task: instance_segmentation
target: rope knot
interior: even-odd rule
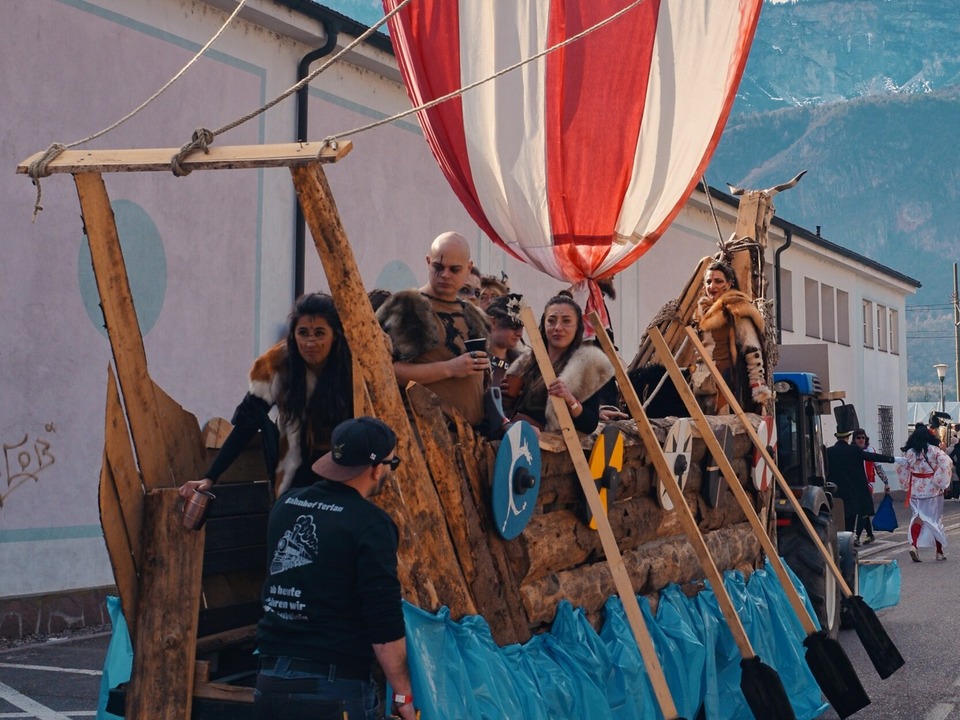
[[[213,142],[215,135],[210,129],[200,127],[196,129],[192,135],[191,141],[182,146],[179,152],[171,158],[171,169],[174,175],[178,177],[182,177],[189,174],[193,171],[182,164],[186,157],[197,150],[201,150],[205,154],[209,154],[209,144]]]
[[[48,168],[49,164],[67,148],[65,144],[54,142],[48,148],[40,157],[30,163],[28,167],[27,172],[31,179],[37,190],[34,208],[32,217],[32,221],[35,221],[38,213],[44,209],[41,203],[42,193],[40,178],[49,176],[50,172]]]

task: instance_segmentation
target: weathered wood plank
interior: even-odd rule
[[[396,483],[388,483],[376,502],[396,520],[401,535],[398,556],[398,572],[408,600],[429,610],[446,603],[454,618],[477,612],[458,562],[444,517],[444,511],[434,486],[427,476],[428,469],[404,408],[386,344],[363,285],[360,273],[321,165],[314,162],[307,166],[291,168],[298,199],[311,232],[343,325],[348,344],[361,369],[375,415],[390,425],[398,435],[397,453],[403,460],[396,474]]]
[[[154,396],[157,403],[158,421],[162,429],[163,437],[167,444],[167,455],[170,459],[170,472],[177,486],[188,480],[200,479],[205,469],[205,450],[197,418],[173,399],[157,384],[153,383]]]
[[[108,367],[108,375],[104,450],[106,460],[109,464],[130,546],[136,568],[141,566],[141,532],[143,520],[143,501],[144,491],[141,479],[135,462],[126,419],[121,403],[115,377],[112,368]],[[127,617],[133,617],[131,606],[129,614],[125,606],[124,610]]]
[[[124,519],[117,486],[105,451],[101,471],[99,489],[99,505],[101,526],[121,604],[131,637],[134,637],[136,612],[138,596],[138,576],[132,548],[131,535]],[[134,535],[139,536],[139,527]]]
[[[145,351],[119,241],[113,213],[102,177],[95,173],[81,173],[74,176],[91,253],[91,258],[109,338],[139,466],[145,486],[149,489],[174,486],[174,482],[158,417],[153,384],[148,374]]]
[[[134,656],[126,716],[133,719],[150,718],[154,720],[189,720],[194,679],[195,648],[200,598],[200,579],[204,531],[187,531],[180,524],[180,498],[174,488],[149,491],[145,497],[143,535],[144,563],[141,575],[141,597],[151,601],[138,603],[133,643],[137,650]]]
[[[197,151],[181,162],[181,166],[189,170],[200,170],[287,167],[315,162],[330,163],[339,161],[352,150],[352,141],[340,140],[335,147],[317,143],[291,143],[239,146],[210,146],[207,154]],[[47,165],[48,173],[91,173],[114,172],[171,171],[171,159],[180,152],[179,148],[66,150]],[[26,174],[31,163],[43,156],[44,150],[22,161],[17,167],[17,174]]]

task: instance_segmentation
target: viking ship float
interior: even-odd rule
[[[796,582],[784,569],[772,544],[772,485],[753,484],[754,454],[776,475],[774,460],[755,431],[763,419],[740,411],[723,417],[704,417],[679,374],[699,342],[687,327],[701,288],[702,264],[679,296],[653,321],[632,365],[662,362],[692,418],[649,418],[636,399],[604,328],[602,299],[595,282],[637,262],[675,217],[702,175],[730,110],[759,14],[760,0],[543,3],[385,2],[398,60],[428,142],[451,185],[479,227],[507,252],[572,285],[586,297],[591,325],[615,366],[632,419],[603,425],[591,436],[578,436],[562,402],[557,410],[562,432],[524,438],[519,429],[494,442],[476,433],[456,412],[445,416],[434,394],[416,383],[400,389],[325,175],[325,166],[346,159],[352,140],[243,147],[42,152],[20,164],[17,172],[73,174],[114,361],[107,378],[105,447],[99,494],[102,526],[134,652],[132,672],[119,704],[127,718],[243,717],[249,711],[253,637],[265,567],[265,525],[269,494],[256,447],[221,479],[210,518],[198,532],[182,528],[177,486],[201,475],[228,429],[224,420],[200,428],[197,419],[151,378],[104,177],[113,172],[167,171],[174,155],[180,172],[288,166],[354,358],[354,412],[378,416],[397,430],[401,466],[378,500],[400,529],[399,576],[408,606],[454,624],[480,618],[482,642],[505,651],[505,668],[526,649],[575,615],[585,633],[610,626],[611,612],[621,619],[622,656],[604,672],[623,679],[627,657],[636,659],[620,710],[571,706],[563,717],[678,717],[730,705],[764,718],[812,717],[822,709],[820,690],[852,712],[868,702],[841,648],[821,634]],[[426,718],[498,716],[479,710],[494,664],[460,696],[424,671],[452,660],[422,638],[410,639],[415,693]],[[727,666],[714,657],[698,685],[683,680],[689,658],[673,656],[655,616],[668,605],[676,616],[700,603],[725,642]],[[764,308],[763,249],[773,209],[770,192],[749,192],[742,198],[735,237],[726,245],[742,283]],[[759,653],[774,647],[750,621],[758,604],[735,590],[767,576],[785,613],[773,630],[808,663],[786,683]],[[517,533],[504,533],[494,485],[505,475],[513,515],[525,515]],[[539,462],[519,462],[521,444],[535,444]],[[525,308],[529,341],[541,356],[540,339]],[[578,655],[570,649],[565,673],[578,678]],[[455,695],[471,711],[438,710]],[[501,710],[501,717],[540,717],[532,711]],[[602,31],[617,22],[618,43]],[[700,639],[703,657],[720,652]],[[531,679],[530,693],[549,695]],[[467,37],[485,39],[467,51]],[[587,455],[602,447],[593,468]]]

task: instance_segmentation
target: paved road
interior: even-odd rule
[[[878,678],[854,631],[842,631],[841,640],[873,704],[853,716],[858,720],[960,720],[960,653],[957,649],[957,639],[960,635],[960,502],[947,501],[944,518],[951,541],[946,562],[934,562],[932,548],[922,552],[923,563],[912,563],[907,553],[906,523],[910,515],[902,506],[902,493],[897,493],[900,528],[893,533],[878,533],[878,542],[860,549],[863,560],[896,559],[902,574],[901,604],[877,613],[905,659],[907,664],[885,682]],[[0,653],[0,720],[11,718],[61,720],[94,716],[99,692],[100,673],[110,637],[101,635],[25,646]],[[822,720],[836,720],[837,716],[831,709],[822,716]]]

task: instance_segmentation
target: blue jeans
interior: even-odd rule
[[[329,673],[321,674],[289,669],[291,658],[279,657],[273,667],[261,668],[258,674],[253,707],[255,720],[377,720],[381,715],[375,683],[371,680],[360,680],[337,678],[335,669],[332,665]]]

